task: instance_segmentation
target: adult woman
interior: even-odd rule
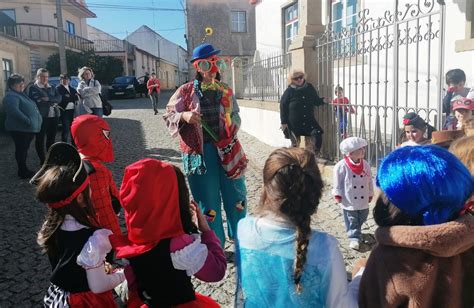
[[[49,74],[48,70],[44,68],[37,69],[36,80],[33,86],[30,87],[28,95],[32,100],[36,102],[43,120],[42,123],[41,130],[36,134],[35,143],[36,150],[42,166],[45,159],[45,153],[55,141],[56,134],[59,121],[60,112],[58,106],[59,102],[61,101],[61,97],[56,90],[56,88],[51,86],[48,82]],[[45,136],[46,138],[46,149],[45,146]]]
[[[71,139],[70,129],[74,116],[75,106],[79,98],[76,89],[69,86],[70,80],[68,74],[60,74],[60,83],[57,87],[57,92],[62,96],[61,103],[58,105],[61,107],[62,139],[63,142],[68,142],[69,139]]]
[[[18,74],[12,74],[7,81],[7,85],[8,89],[3,100],[3,104],[5,109],[6,118],[5,123],[5,129],[11,133],[15,146],[15,157],[18,167],[18,176],[21,178],[29,178],[33,176],[35,172],[28,170],[26,163],[28,149],[36,133],[40,131],[42,122],[42,118],[37,106],[30,98],[23,93],[24,87],[24,77]]]
[[[401,146],[414,145],[421,145],[430,144],[431,134],[435,129],[421,118],[419,115],[414,112],[408,112],[403,118],[404,132],[402,135],[402,142]]]
[[[467,201],[474,191],[474,180],[469,170],[452,154],[437,146],[399,148],[387,156],[380,166],[377,177],[377,184],[383,192],[377,201],[373,214],[375,221],[379,227],[375,233],[377,244],[372,251],[361,280],[359,295],[359,307],[377,307],[474,307],[474,239],[474,217],[465,211],[470,207]]]
[[[314,106],[319,106],[325,103],[325,99],[319,97],[312,84],[306,81],[304,71],[296,70],[289,75],[288,80],[289,85],[283,94],[280,101],[280,108],[281,128],[284,132],[286,137],[290,139],[293,147],[298,147],[300,143],[300,137],[305,136],[311,138],[305,138],[306,149],[314,153],[318,153],[321,147],[323,130],[315,118],[314,111]]]
[[[99,82],[94,79],[94,75],[92,69],[85,66],[79,69],[78,78],[81,80],[78,86],[77,91],[80,96],[81,100],[80,99],[81,114],[93,114],[103,118],[103,107],[100,95],[101,91],[101,86]]]
[[[344,264],[337,240],[329,234],[311,229],[311,217],[316,211],[321,198],[324,185],[314,156],[311,152],[298,148],[282,148],[274,151],[265,162],[263,173],[263,192],[254,216],[248,216],[239,222],[237,240],[238,256],[237,260],[238,272],[238,290],[242,295],[245,307],[356,307],[357,294],[360,272],[349,286]]]
[[[197,72],[195,80],[180,87],[171,98],[166,108],[165,120],[172,136],[179,135],[184,167],[193,197],[208,218],[211,227],[224,245],[225,238],[221,214],[221,196],[226,213],[229,237],[234,238],[237,222],[246,214],[246,188],[243,173],[247,165],[247,160],[236,135],[240,125],[239,110],[231,89],[225,84],[220,81],[220,75],[219,71],[226,63],[216,56],[221,51],[208,44],[203,44],[196,47],[193,52],[192,62]]]

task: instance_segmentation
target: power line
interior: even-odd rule
[[[107,4],[89,4],[83,8],[87,9],[93,8],[96,9],[119,10],[148,11],[156,11],[177,12],[184,12],[184,9],[180,8],[162,8],[156,7],[134,6],[127,5]],[[9,0],[2,0],[2,3],[12,3],[33,6],[36,8],[39,8],[43,6],[54,6],[54,3],[42,3],[40,4],[36,2],[27,1]],[[77,8],[78,6],[73,4],[67,3],[62,3],[62,7],[73,7]]]

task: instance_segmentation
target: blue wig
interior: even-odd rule
[[[410,146],[400,148],[394,151],[383,160],[377,175],[377,183],[392,204],[408,215],[414,218],[421,218],[425,225],[439,224],[455,219],[467,200],[474,191],[474,179],[469,170],[452,154],[446,150],[436,146]]]

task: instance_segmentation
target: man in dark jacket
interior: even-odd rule
[[[36,150],[42,166],[45,159],[45,149],[48,150],[50,146],[54,143],[60,114],[58,105],[61,101],[61,96],[57,93],[56,88],[51,86],[48,82],[49,74],[48,70],[44,68],[40,68],[37,72],[36,79],[37,79],[33,86],[30,87],[28,95],[37,105],[43,120],[41,129],[36,136],[35,143]],[[46,149],[45,146],[45,135],[46,137]]]
[[[79,98],[76,89],[70,86],[70,77],[66,74],[60,74],[60,84],[56,88],[57,92],[61,95],[61,101],[59,104],[61,116],[62,131],[61,138],[63,142],[68,142],[68,140],[72,140],[70,130],[71,125],[74,117],[75,109],[77,102]]]

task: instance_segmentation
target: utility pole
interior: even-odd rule
[[[57,20],[58,42],[59,51],[60,67],[60,73],[67,73],[66,53],[65,52],[65,42],[63,26],[62,14],[61,1],[63,0],[56,0],[56,16]]]

